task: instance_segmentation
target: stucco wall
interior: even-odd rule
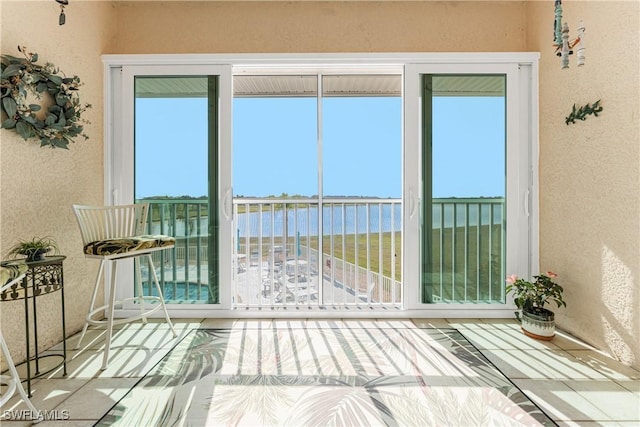
[[[0,5],[1,39],[1,53],[19,56],[17,45],[23,45],[40,56],[39,63],[52,62],[68,75],[78,75],[84,84],[80,91],[81,101],[94,105],[85,116],[92,123],[85,128],[89,140],[80,139],[67,150],[42,148],[36,140],[23,141],[14,131],[2,129],[0,133],[0,253],[3,259],[10,246],[20,239],[50,235],[57,240],[61,253],[68,257],[64,264],[67,329],[69,333],[81,328],[88,305],[97,266],[95,262],[87,262],[82,255],[80,235],[71,208],[72,203],[103,204],[102,71],[101,54],[112,40],[113,32],[109,25],[113,9],[112,5],[99,2],[72,2],[66,13],[67,23],[63,27],[58,25],[59,8],[54,1],[2,1]],[[0,303],[2,330],[16,361],[25,360],[24,306],[22,301]],[[38,299],[39,343],[43,349],[61,341],[60,304],[59,292]]]
[[[500,2],[468,1],[438,2],[434,1],[384,2],[313,2],[309,1],[295,2],[204,2],[126,2],[118,3],[118,37],[112,53],[168,53],[327,52],[362,52],[523,51],[525,44],[525,8],[522,2]]]
[[[557,322],[564,329],[611,353],[626,363],[640,366],[640,304],[639,295],[640,273],[640,84],[639,35],[640,3],[636,1],[616,2],[577,2],[563,1],[564,18],[569,24],[572,39],[579,20],[583,19],[585,26],[586,64],[578,68],[573,55],[569,69],[561,69],[560,59],[554,56],[551,47],[552,39],[553,5],[548,2],[531,2],[528,7],[528,22],[538,24],[529,26],[529,50],[540,50],[540,266],[542,271],[553,270],[560,274],[560,283],[564,285],[568,307],[560,312]],[[600,100],[604,109],[599,117],[590,116],[583,122],[566,125],[563,119],[569,114],[574,103],[580,106]]]

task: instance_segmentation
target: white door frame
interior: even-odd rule
[[[533,135],[532,116],[534,109],[530,104],[532,92],[530,70],[531,64],[522,64],[518,62],[492,63],[421,63],[407,64],[405,71],[405,115],[404,200],[408,200],[404,222],[406,229],[417,230],[421,228],[420,206],[425,202],[421,199],[422,153],[422,91],[420,87],[421,76],[426,74],[469,75],[491,75],[502,74],[506,76],[506,198],[506,267],[508,273],[528,277],[537,264],[537,251],[532,251],[533,245],[537,245],[537,196],[535,206],[531,197],[537,182],[537,158],[533,159],[530,153],[537,152],[537,138]],[[507,297],[507,304],[486,304],[479,307],[467,304],[422,304],[421,286],[405,287],[408,310],[423,310],[446,317],[476,317],[488,310],[495,313],[507,310],[511,316],[514,308],[512,298]],[[403,237],[404,267],[403,280],[420,283],[421,279],[420,250],[421,233],[404,233]]]
[[[132,185],[132,154],[123,142],[133,141],[131,121],[133,109],[133,88],[128,81],[131,72],[154,73],[167,75],[220,74],[220,168],[219,195],[232,198],[231,178],[232,68],[247,69],[252,67],[281,69],[322,68],[339,69],[404,67],[403,202],[403,282],[412,284],[404,288],[404,310],[390,313],[376,312],[375,317],[512,317],[514,307],[510,298],[506,304],[476,306],[423,304],[419,303],[420,274],[418,234],[421,190],[419,186],[420,171],[418,149],[421,136],[419,132],[420,91],[418,82],[420,73],[468,73],[473,69],[500,69],[509,71],[507,101],[509,116],[517,116],[517,125],[506,137],[517,144],[508,151],[508,165],[512,159],[516,163],[512,170],[516,185],[507,190],[507,200],[519,200],[508,204],[507,216],[516,214],[516,233],[507,233],[509,252],[506,269],[510,273],[527,276],[538,269],[538,61],[539,53],[422,53],[348,54],[213,54],[103,55],[105,86],[105,204],[126,203],[133,200]],[[271,313],[231,310],[230,286],[220,285],[220,304],[169,306],[173,317],[300,317],[303,313]],[[220,200],[221,207],[220,266],[232,266],[231,251],[223,250],[233,244],[232,218],[223,208],[231,205],[230,201]],[[219,268],[220,283],[232,283],[232,268]],[[371,317],[372,313],[337,311],[336,317]],[[304,312],[304,317],[328,317],[325,310]],[[133,308],[125,307],[115,315],[131,314]],[[122,102],[129,97],[129,106]]]
[[[232,229],[231,146],[231,89],[231,69],[229,65],[208,64],[204,65],[164,64],[147,63],[140,65],[122,65],[118,67],[110,67],[109,73],[116,81],[111,92],[117,97],[106,104],[110,106],[105,111],[114,115],[113,120],[105,123],[113,123],[109,139],[105,139],[105,204],[127,204],[134,203],[133,183],[134,179],[134,112],[135,94],[134,81],[136,76],[198,76],[215,75],[219,77],[219,120],[218,127],[219,149],[219,178],[217,182],[219,201],[219,255],[220,265],[232,265],[232,253],[224,248],[230,248],[233,243]],[[226,310],[230,309],[230,288],[221,286],[219,290],[220,304],[192,304],[190,310]],[[118,280],[125,283],[132,281],[133,263],[118,269]],[[133,283],[132,286],[118,286],[116,298],[120,300],[133,297]],[[217,273],[221,283],[230,283],[232,271],[230,268],[220,268]],[[122,311],[136,310],[132,302],[122,307]]]

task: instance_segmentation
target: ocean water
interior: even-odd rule
[[[323,209],[323,224],[322,229],[324,235],[337,234],[372,233],[402,231],[402,206],[398,202],[371,204],[343,204],[328,206]],[[287,208],[286,220],[282,209],[259,212],[239,213],[234,216],[236,234],[241,237],[272,236],[285,236],[285,230],[288,237],[312,235],[318,235],[318,206],[309,205],[305,207]],[[492,224],[502,224],[504,217],[504,204],[501,200],[489,199],[484,201],[445,203],[434,203],[432,211],[432,225],[434,229]],[[179,218],[175,221],[165,221],[164,225],[153,223],[151,233],[164,233],[176,236],[188,236],[206,235],[208,231],[208,217],[202,215],[199,219],[200,225],[193,218],[187,226],[184,220]]]

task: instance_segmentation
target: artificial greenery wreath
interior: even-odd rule
[[[24,54],[24,59],[8,55],[0,55],[2,68],[0,82],[1,96],[0,111],[6,115],[2,121],[2,128],[13,129],[26,140],[30,138],[40,139],[41,146],[65,148],[78,136],[88,139],[87,135],[83,133],[84,124],[90,123],[81,117],[82,113],[91,108],[91,104],[81,104],[78,93],[81,83],[78,76],[66,77],[56,66],[47,62],[44,66],[37,64],[38,53],[27,52],[27,48],[18,46],[18,51]],[[48,94],[52,105],[48,107],[37,104],[29,103],[27,98],[29,93],[39,100]]]

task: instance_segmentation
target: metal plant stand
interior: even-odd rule
[[[26,379],[28,396],[32,398],[31,387],[31,380],[51,372],[63,365],[63,376],[67,375],[66,355],[67,357],[64,292],[63,263],[67,256],[49,256],[40,261],[27,261],[28,270],[22,282],[14,285],[0,293],[0,302],[24,300],[25,316],[26,350],[26,367],[27,375]],[[40,357],[38,347],[38,330],[37,297],[60,291],[61,298],[62,354],[48,354]],[[44,372],[40,372],[40,358],[61,357],[61,362]],[[33,317],[33,330],[35,355],[31,358],[30,349],[30,309],[29,299],[32,303]],[[35,365],[35,371],[32,376],[31,367],[32,360]]]

